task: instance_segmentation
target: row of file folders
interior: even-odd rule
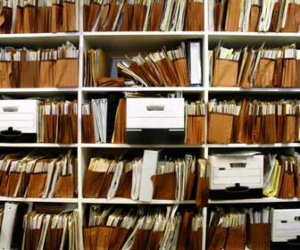
[[[300,2],[297,0],[249,0],[242,1],[236,0],[217,0],[215,1],[208,1],[209,25],[209,30],[222,31],[258,32],[299,32],[300,22],[296,16],[300,14]]]
[[[35,50],[23,48],[17,49],[10,47],[0,47],[0,88],[29,88],[48,87],[67,88],[72,87],[74,88],[78,86],[78,82],[79,64],[78,60],[79,52],[75,45],[69,42],[67,42],[56,48],[42,49]]]
[[[111,199],[115,197],[119,197],[146,202],[150,202],[154,199],[173,200],[181,201],[186,200],[196,200],[197,206],[206,206],[208,199],[208,167],[206,159],[196,159],[196,157],[187,154],[182,158],[165,156],[165,160],[162,160],[164,154],[155,150],[144,150],[142,157],[136,157],[130,160],[126,160],[109,159],[101,157],[94,157],[90,159],[89,165],[85,173],[83,184],[83,196],[89,198],[104,198]]]
[[[83,224],[83,240],[85,249],[128,249],[137,250],[142,248],[153,249],[202,249],[202,227],[203,219],[201,209],[184,208],[176,206],[152,207],[132,207],[101,205],[91,205],[86,211],[85,218]]]
[[[219,143],[223,144],[232,143],[263,143],[267,144],[274,143],[290,143],[300,141],[299,133],[300,129],[299,124],[299,104],[297,100],[282,100],[270,102],[244,99],[240,101],[231,100],[223,101],[218,101],[212,98],[207,105],[202,101],[190,102],[186,102],[182,116],[187,121],[184,127],[185,135],[185,139],[176,143],[197,144],[205,143],[205,123],[206,117],[208,118],[207,129],[208,130],[207,139],[207,143]],[[137,98],[121,98],[118,102],[118,106],[113,109],[108,104],[108,110],[115,110],[116,114],[115,116],[114,131],[110,132],[111,137],[104,138],[96,136],[97,131],[103,130],[103,126],[90,126],[93,121],[98,120],[97,123],[101,124],[100,119],[106,119],[103,116],[97,117],[95,109],[89,109],[85,104],[83,107],[82,116],[83,142],[108,142],[112,137],[111,142],[116,143],[139,143],[143,144],[143,137],[147,138],[147,143],[160,143],[156,140],[139,133],[141,140],[130,137],[130,123],[131,106],[127,102],[143,105],[145,102],[138,102]],[[152,118],[162,126],[157,125],[155,129],[147,134],[149,135],[155,131],[160,132],[161,129],[168,129],[167,124],[164,128],[164,123],[170,118],[159,117]],[[135,118],[142,118],[147,116],[136,111]],[[163,98],[160,103],[168,104],[168,99]],[[143,129],[143,124],[137,123],[136,128]],[[167,138],[164,144],[172,144],[172,141]],[[153,105],[158,102],[153,97]],[[169,117],[176,116],[173,112]],[[107,123],[111,117],[107,116]],[[166,130],[164,134],[171,134]],[[92,103],[98,101],[92,99]],[[180,106],[176,106],[178,110]]]
[[[34,198],[73,198],[77,193],[77,157],[73,155],[71,151],[65,153],[62,149],[59,153],[55,150],[41,151],[21,151],[17,151],[3,155],[0,160],[0,196]]]
[[[148,203],[154,200],[170,200],[177,201],[194,200],[197,206],[206,206],[209,198],[213,200],[273,197],[284,199],[300,198],[300,160],[299,153],[293,150],[279,153],[269,152],[240,152],[225,154],[218,154],[210,155],[207,160],[199,158],[187,153],[181,157],[155,150],[144,150],[142,154],[136,154],[132,156],[124,155],[122,160],[118,155],[114,157],[94,156],[90,159],[85,168],[82,189],[82,195],[86,198],[100,198],[110,200],[116,198],[124,198]],[[72,198],[77,196],[77,157],[70,152],[60,152],[60,157],[55,150],[46,152],[41,150],[25,152],[15,151],[11,153],[3,154],[0,160],[0,195],[11,197],[46,198]]]
[[[229,208],[225,209],[217,207],[211,211],[208,219],[207,236],[207,249],[210,250],[218,249],[235,250],[249,249],[272,250],[281,250],[279,249],[296,250],[299,246],[299,240],[298,236],[299,228],[299,223],[297,223],[295,218],[298,216],[300,211],[298,206],[285,206],[285,207],[273,205],[274,206],[264,207],[260,206],[243,208]]]
[[[0,237],[0,247],[3,249],[22,249],[26,250],[37,249],[44,249],[48,250],[53,249],[80,249],[80,242],[81,238],[80,229],[80,218],[78,209],[73,206],[69,209],[64,208],[62,205],[56,204],[37,204],[15,203],[8,202],[1,204],[0,211],[1,228]]]
[[[136,52],[134,56],[113,56],[109,57],[107,52],[100,48],[94,49],[89,49],[84,52],[85,65],[84,68],[84,79],[83,86],[88,87],[118,87],[131,86],[154,87],[175,87],[202,86],[203,82],[202,69],[202,41],[198,39],[182,41],[179,45],[176,44],[172,47],[169,45],[150,53],[149,52]]]
[[[241,101],[230,100],[224,101],[210,100],[208,104],[202,101],[187,102],[182,97],[176,98],[151,98],[147,97],[139,98],[120,98],[120,94],[111,94],[107,98],[93,99],[88,103],[82,105],[82,143],[107,143],[150,144],[200,144],[205,143],[206,118],[208,119],[207,128],[207,142],[224,144],[231,143],[292,143],[300,140],[299,113],[299,101],[295,100],[263,101],[245,99]],[[53,143],[76,143],[78,132],[78,101],[7,100],[0,100],[1,109],[0,116],[6,119],[0,121],[0,128],[2,132],[0,138],[1,142],[30,142]],[[165,110],[153,110],[164,106]],[[23,115],[28,112],[31,116]],[[159,133],[159,137],[152,136]],[[149,122],[144,122],[147,117]],[[28,122],[32,126],[27,126]]]
[[[141,247],[146,247],[150,249],[190,249],[197,250],[202,249],[202,235],[203,219],[201,209],[191,208],[180,208],[177,206],[144,206],[134,207],[103,205],[88,205],[85,210],[82,220],[79,217],[79,213],[77,208],[73,206],[67,208],[57,204],[36,204],[30,205],[7,202],[0,207],[1,228],[0,237],[0,246],[4,249],[23,249],[27,250],[36,249],[81,249],[80,243],[83,242],[84,249],[101,249],[105,250],[116,249],[141,249]],[[83,234],[81,234],[81,224]]]
[[[77,4],[78,0],[62,0],[40,1],[32,1],[34,0],[26,1],[22,0],[18,1],[12,0],[2,0],[0,15],[1,20],[0,29],[0,34],[21,33],[27,33],[70,32],[78,31],[79,19],[79,13]]]
[[[84,31],[200,31],[204,30],[204,5],[203,0],[182,0],[178,1],[170,0],[151,0],[147,1],[129,0],[124,0],[114,1],[110,0],[106,1],[98,0],[84,0],[84,6],[83,25]]]
[[[296,48],[296,44],[291,44],[279,47],[267,47],[263,43],[259,48],[255,48],[250,45],[248,45],[242,48],[231,48],[220,42],[214,50],[209,50],[210,70],[210,83],[212,87],[220,87],[265,88],[279,87],[286,88],[298,88],[300,85],[300,77],[299,73],[300,65],[300,50]]]
[[[131,86],[154,87],[161,87],[165,86],[172,87],[202,86],[202,44],[201,40],[186,40],[169,49],[164,48],[152,53],[139,53],[135,56],[130,57],[126,55],[120,57],[108,56],[106,52],[101,49],[89,49],[84,52],[84,79],[83,86],[88,87],[116,87]],[[67,42],[56,48],[34,49],[4,47],[0,48],[0,88],[32,88],[45,87],[74,88],[78,87],[79,61],[79,52],[74,44]]]
[[[203,225],[204,221],[201,209],[173,206],[147,206],[133,207],[105,205],[88,205],[83,216],[82,230],[83,234],[80,234],[80,220],[77,208],[65,209],[60,205],[41,205],[35,204],[29,206],[22,204],[7,202],[0,209],[1,226],[0,241],[0,246],[5,249],[80,249],[80,239],[83,239],[84,249],[139,249],[143,248],[156,249],[202,249],[203,241]],[[281,207],[274,205],[269,207],[263,207],[259,206],[243,208],[213,208],[208,217],[206,236],[206,249],[212,250],[217,249],[233,250],[246,248],[250,249],[275,250],[284,249],[293,250],[297,249],[299,226],[295,219],[299,217],[299,207],[294,206]]]

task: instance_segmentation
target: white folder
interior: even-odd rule
[[[158,164],[159,151],[151,150],[144,150],[143,159],[143,163],[141,177],[141,182],[139,199],[140,201],[149,202],[152,200],[153,192],[153,184],[150,177],[156,174],[157,162]]]
[[[0,249],[11,249],[11,243],[13,231],[14,223],[17,210],[18,206],[18,204],[6,202],[4,208],[4,212],[1,230],[0,237]]]

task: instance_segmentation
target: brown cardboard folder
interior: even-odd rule
[[[150,12],[149,23],[148,31],[158,31],[159,29],[160,24],[162,19],[163,11],[163,3],[159,2],[153,2],[152,5],[152,11]]]
[[[175,200],[176,180],[176,173],[174,172],[170,172],[172,173],[168,173],[151,176],[151,181],[152,179],[154,189],[153,196],[154,199],[160,199],[171,200]]]
[[[244,250],[245,248],[245,241],[244,230],[243,226],[239,226],[237,227],[230,227],[228,230],[228,231],[225,250]]]
[[[118,189],[116,193],[116,197],[131,198],[132,180],[132,171],[128,171],[127,173],[122,173],[119,184]]]
[[[40,61],[40,70],[38,83],[38,87],[47,87],[49,88],[54,87],[54,79],[55,63],[57,63],[53,60],[49,60],[45,61]]]
[[[46,182],[47,177],[47,173],[43,172],[41,173],[31,173],[29,183],[27,189],[26,197],[37,198],[41,198],[43,194],[44,189]]]
[[[43,141],[45,143],[55,143],[56,141],[56,135],[58,123],[58,116],[56,115],[44,115],[43,118],[43,136],[44,134]]]
[[[270,248],[270,226],[269,224],[265,224],[259,223],[261,224],[251,224],[250,227],[250,237],[249,241],[250,249],[269,250]]]
[[[192,115],[188,115],[187,122],[187,135],[186,144],[197,145],[197,144],[201,144],[205,142],[205,116]]]
[[[274,76],[275,68],[275,60],[271,59],[262,58],[259,62],[258,67],[255,74],[254,81],[254,86],[257,87],[273,87]]]
[[[44,249],[46,250],[59,249],[60,247],[61,242],[63,233],[63,229],[61,228],[52,228],[47,230],[46,239],[44,246]]]
[[[297,85],[297,70],[296,59],[284,59],[283,61],[282,80],[282,87],[296,87]]]
[[[11,82],[10,80],[12,72],[12,64],[11,62],[7,62],[1,61],[0,64],[0,88],[11,88]]]
[[[7,34],[11,32],[12,22],[13,9],[8,7],[3,7],[2,12],[0,16],[0,19],[3,19],[2,24],[0,24],[0,34]]]
[[[92,171],[88,169],[86,172],[84,179],[83,188],[83,196],[89,198],[97,198],[100,196],[100,192],[103,184],[104,178],[105,173],[101,172]]]
[[[78,59],[76,58],[66,58],[62,59],[59,59],[56,61],[54,79],[54,86],[57,87],[66,88],[70,88],[77,87],[78,85]]]
[[[211,239],[208,238],[208,250],[224,249],[226,243],[227,233],[227,228],[221,227],[217,227],[215,230],[213,235]]]
[[[23,9],[23,33],[35,33],[35,25],[37,21],[36,14],[36,7],[28,4],[29,5],[25,5]]]
[[[288,3],[288,8],[286,22],[284,27],[282,30],[282,32],[297,32],[299,31],[300,23],[300,5],[295,3]]]
[[[208,138],[208,142],[211,143],[218,143],[227,144],[231,142],[232,131],[233,123],[233,115],[228,114],[214,113],[210,113],[209,116]]]
[[[240,11],[241,1],[239,0],[228,0],[227,6],[226,17],[225,27],[225,31],[239,31],[239,27]]]
[[[185,30],[188,31],[203,31],[204,29],[204,3],[191,1],[188,1],[187,6],[186,15]]]
[[[61,175],[58,179],[55,188],[54,197],[63,198],[73,198],[74,194],[74,186],[73,175],[64,175],[66,176]]]
[[[95,143],[95,133],[94,126],[90,124],[92,124],[94,123],[94,119],[92,114],[88,115],[82,115],[82,142],[85,143]]]
[[[235,87],[237,86],[238,68],[239,64],[238,61],[229,60],[216,58],[214,61],[213,76],[213,82],[212,86],[215,87]]]

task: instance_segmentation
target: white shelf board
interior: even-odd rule
[[[245,46],[246,45],[254,45],[258,46],[265,42],[266,42],[266,45],[285,45],[291,43],[300,42],[300,37],[299,33],[278,33],[270,32],[266,33],[254,32],[207,32],[209,44],[215,44],[219,41],[222,41],[229,45],[230,44],[235,45],[241,47],[241,45]]]
[[[1,34],[0,37],[0,43],[3,44],[13,46],[18,46],[16,45],[22,46],[30,44],[30,46],[34,47],[39,46],[48,48],[54,45],[60,45],[68,41],[77,45],[79,44],[80,33],[79,32],[75,32],[73,33],[41,33],[19,34]]]
[[[83,148],[202,148],[205,146],[203,145],[196,145],[176,144],[124,144],[104,143],[82,143],[80,146]]]
[[[75,148],[79,145],[77,144],[67,144],[49,143],[0,143],[0,148],[5,147],[14,148],[18,147],[29,148],[33,147],[36,148]]]
[[[97,198],[93,199],[89,198],[83,198],[82,201],[84,203],[89,204],[93,203],[98,204],[137,204],[154,205],[158,205],[162,204],[164,205],[183,204],[195,204],[195,202],[194,200],[184,201],[164,200],[153,200],[150,202],[145,202],[137,201],[125,198],[115,198],[108,200],[110,199]]]
[[[292,202],[299,202],[300,200],[296,198],[288,199],[282,199],[270,197],[263,197],[265,198],[250,199],[246,199],[228,200],[209,200],[208,203],[211,204],[234,204],[238,203],[240,204],[259,203],[273,203]]]
[[[55,94],[58,93],[76,93],[78,92],[78,88],[0,88],[0,93],[7,93],[20,94],[27,93],[31,95],[35,94],[36,93],[50,93],[54,92]]]
[[[48,203],[78,203],[78,198],[44,198],[46,199],[40,198],[24,198],[18,197],[16,198],[12,197],[8,197],[0,196],[0,201],[18,202],[31,202]]]
[[[199,93],[204,92],[204,88],[202,87],[82,87],[82,92],[90,93],[101,92],[178,92],[195,93]]]
[[[254,144],[236,143],[231,143],[229,144],[207,144],[207,147],[210,148],[269,148],[292,147],[299,147],[300,145],[300,143],[283,143],[265,144]]]
[[[283,92],[286,93],[298,93],[300,92],[300,88],[249,88],[231,87],[209,87],[208,90],[210,92],[223,92],[227,93],[236,92],[255,93],[259,93],[270,94],[278,93],[282,94]]]

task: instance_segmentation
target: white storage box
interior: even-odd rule
[[[127,143],[144,144],[156,144],[163,143],[167,144],[174,143],[184,143],[185,130],[184,107],[184,98],[127,98],[126,109],[126,139]]]
[[[240,153],[238,154],[221,154],[209,156],[210,170],[210,181],[209,186],[211,199],[233,199],[256,198],[262,196],[263,182],[264,156],[256,153]]]
[[[271,243],[272,249],[300,249],[300,209],[272,209],[271,218],[272,227],[271,228]]]
[[[37,138],[38,128],[38,123],[39,119],[38,114],[39,114],[38,109],[40,102],[39,100],[0,100],[0,141],[19,142],[36,142]]]

